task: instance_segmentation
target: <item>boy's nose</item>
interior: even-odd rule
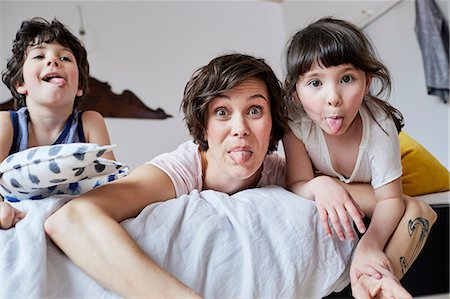
[[[55,66],[59,66],[58,59],[54,58],[50,58],[47,63],[47,66],[51,66],[53,63]]]

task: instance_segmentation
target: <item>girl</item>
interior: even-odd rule
[[[401,254],[388,255],[391,259],[400,261],[393,267],[383,251],[396,228],[407,235],[395,239],[399,244],[415,242],[407,238],[408,227],[400,221],[405,215],[405,205],[412,209],[417,205],[426,205],[411,198],[403,199],[401,180],[402,172],[398,133],[403,125],[403,118],[400,112],[378,97],[390,92],[391,82],[388,70],[376,57],[374,49],[365,35],[354,25],[342,20],[323,18],[294,34],[287,49],[286,64],[287,70],[286,87],[291,131],[283,140],[287,162],[287,185],[290,190],[304,197],[315,200],[324,229],[331,237],[332,233],[329,222],[342,241],[346,236],[355,239],[349,215],[353,220],[360,233],[365,233],[358,244],[351,268],[351,280],[354,285],[363,273],[378,279],[387,273],[394,273],[400,279],[416,256],[407,259]],[[351,196],[346,185],[353,182],[372,183],[376,201]],[[435,219],[435,213],[428,207],[428,215],[418,215],[423,224],[422,230],[425,235],[416,246],[422,247],[429,230]],[[365,214],[372,219],[366,232],[363,220]]]

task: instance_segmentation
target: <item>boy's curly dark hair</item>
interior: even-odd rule
[[[268,152],[271,152],[277,149],[278,142],[284,135],[288,128],[286,107],[284,101],[284,93],[280,82],[272,70],[263,59],[243,54],[233,53],[214,58],[211,62],[196,71],[185,87],[183,99],[181,105],[184,115],[184,119],[191,135],[203,151],[208,150],[208,142],[204,139],[208,118],[208,106],[214,98],[223,93],[230,90],[245,80],[252,78],[258,78],[264,81],[269,92],[272,121],[272,129]]]
[[[79,72],[79,87],[83,92],[82,96],[75,97],[74,108],[78,107],[83,97],[88,93],[89,65],[87,58],[87,53],[81,41],[74,35],[61,23],[56,18],[51,22],[39,17],[36,17],[29,20],[23,21],[19,30],[16,34],[15,40],[13,42],[12,55],[7,62],[7,67],[2,73],[2,81],[10,90],[15,102],[16,109],[26,106],[25,96],[17,92],[16,87],[23,82],[23,67],[26,57],[28,48],[39,44],[56,42],[65,47],[69,48],[75,56]]]

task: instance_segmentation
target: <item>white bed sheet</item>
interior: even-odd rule
[[[327,237],[320,223],[314,202],[299,197],[279,187],[270,186],[262,188],[242,191],[232,196],[213,191],[194,192],[169,201],[148,206],[135,218],[126,220],[122,224],[153,259],[160,265],[206,298],[321,298],[334,291],[340,291],[349,283],[348,266],[356,243]],[[46,236],[42,228],[44,220],[71,197],[60,196],[37,201],[22,201],[15,206],[28,212],[27,216],[12,229],[0,232],[1,251],[0,298],[114,298],[118,297],[95,282],[71,262]]]
[[[444,192],[440,192],[427,194],[425,195],[418,196],[416,197],[431,205],[444,204],[450,204],[450,191],[446,191]]]

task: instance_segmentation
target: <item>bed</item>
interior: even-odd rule
[[[349,240],[341,241],[335,237],[330,238],[324,233],[314,202],[300,197],[278,186],[267,186],[243,191],[230,195],[210,190],[198,191],[164,202],[148,206],[135,218],[125,220],[121,224],[155,262],[206,298],[323,298],[349,298],[349,266],[356,243]],[[75,143],[27,149],[8,157],[0,164],[0,191],[3,197],[9,199],[15,207],[28,214],[14,228],[0,232],[0,298],[118,298],[119,296],[102,287],[72,263],[47,237],[43,229],[43,223],[48,216],[72,198],[91,189],[126,175],[127,167],[123,163],[101,160],[100,155],[114,147]],[[414,296],[443,293],[448,293],[448,238],[448,222],[449,192],[440,192],[419,197],[433,206],[439,216],[422,253],[403,280],[404,285]]]

